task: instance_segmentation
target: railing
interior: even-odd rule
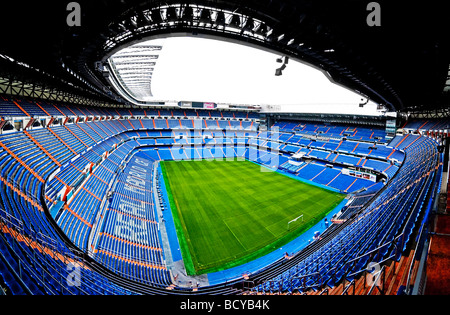
[[[407,219],[403,226],[402,232],[392,240],[380,246],[375,249],[349,261],[343,262],[345,256],[341,258],[339,262],[336,263],[337,266],[327,271],[327,274],[334,274],[334,280],[339,280],[336,276],[339,270],[355,264],[366,256],[376,257],[380,251],[386,247],[394,249],[389,257],[378,263],[380,265],[389,260],[393,260],[395,265],[399,255],[405,246],[405,242],[410,238],[406,236],[406,232],[410,234],[413,232],[407,230],[409,225],[414,222],[422,209],[422,207],[426,198],[433,198],[433,190],[430,190],[428,184],[435,179],[434,172],[423,184],[419,193],[412,206]],[[382,294],[384,293],[385,273],[385,264],[376,275],[376,279],[369,292],[370,295],[376,287]],[[313,285],[305,286],[305,279],[314,276],[318,276],[319,270],[318,273],[292,278],[295,279],[304,279],[304,286],[298,289],[308,289],[316,287],[323,287],[324,284],[322,280]],[[368,272],[367,268],[350,274],[346,273],[343,277],[345,286],[345,279],[348,277],[352,278]],[[414,262],[409,266],[407,288],[405,293],[409,293],[410,282],[413,275]],[[350,286],[355,284],[354,279],[344,291],[344,294],[347,294]],[[380,281],[382,276],[382,286],[377,285]],[[423,233],[423,229],[421,228],[419,235]],[[420,244],[418,242],[416,249]],[[420,210],[416,207],[421,207]]]
[[[436,209],[438,200],[434,200],[433,198],[430,198],[428,202],[427,213],[425,213],[425,217],[416,238],[417,241],[415,249],[415,255],[408,272],[407,281],[404,293],[408,295],[414,293],[412,289],[412,279],[415,275],[414,268],[416,261],[422,259],[426,259],[427,251],[423,248],[426,243],[428,234],[429,214],[428,212],[432,210],[432,208]],[[436,177],[437,182],[434,183],[434,187],[431,192],[431,196],[436,196],[439,192],[439,188],[441,184],[441,176]],[[437,174],[442,175],[442,172]],[[417,292],[418,289],[414,290]]]
[[[375,288],[377,288],[380,293],[383,294],[384,294],[385,290],[386,276],[386,266],[383,266],[380,271],[376,272],[373,276],[373,283],[370,289],[367,294],[367,295],[371,295]],[[381,282],[381,290],[379,283]],[[381,280],[382,277],[382,281],[379,280]]]
[[[0,208],[0,226],[4,232],[0,234],[0,242],[4,242],[11,250],[17,263],[17,269],[12,270],[27,293],[32,294],[23,280],[24,272],[36,280],[46,293],[71,294],[87,294],[90,292],[96,292],[99,294],[110,294],[117,293],[113,287],[102,287],[89,276],[84,271],[91,272],[85,261],[74,253],[57,245],[56,241],[38,232],[32,233],[26,233],[22,221]],[[77,267],[77,275],[83,279],[83,285],[71,285],[70,279],[73,269]],[[23,260],[18,253],[23,252],[23,245],[32,249],[33,255],[24,253],[29,261]],[[4,233],[11,235],[9,242],[5,238]],[[60,267],[55,266],[56,261],[60,261]]]
[[[59,241],[45,235],[44,231],[35,232],[33,229],[39,228],[39,226],[24,226],[22,218],[17,218],[3,210],[2,209],[1,218],[1,224],[6,226],[11,235],[20,235],[20,238],[12,237],[9,242],[0,235],[2,241],[9,245],[14,246],[13,250],[16,254],[19,264],[18,275],[20,279],[22,272],[26,272],[36,279],[41,279],[45,289],[51,292],[56,290],[45,283],[52,282],[58,287],[57,291],[61,292],[76,293],[88,293],[79,288],[73,289],[64,282],[65,278],[70,274],[69,270],[65,270],[64,266],[69,264],[75,262],[82,266],[86,266],[85,261],[82,257],[86,257],[88,253],[79,251],[69,243],[63,243],[68,240]],[[20,192],[21,196],[34,205],[39,205],[42,203],[36,197],[34,193],[26,191],[29,190],[11,177],[4,180]],[[33,266],[44,266],[44,268],[36,269],[30,268],[27,262],[22,260],[19,256],[17,250],[22,250],[23,246],[29,247],[34,254],[30,259]],[[51,263],[46,261],[46,259],[55,259],[56,256],[60,260],[62,264],[61,268],[57,268]],[[38,195],[42,192],[42,197],[45,196],[45,189],[40,188]],[[88,277],[83,280],[86,285],[90,285]],[[39,257],[39,253],[44,253],[44,261]],[[100,289],[100,293],[110,291],[107,289]],[[93,288],[98,287],[93,283],[91,283]],[[41,204],[45,207],[45,201]],[[19,214],[24,216],[28,214]],[[119,131],[117,134],[123,133]]]
[[[50,248],[54,252],[60,254],[53,246],[57,245],[56,241],[52,242],[50,238],[41,237],[39,233],[34,234],[28,232],[29,238],[34,241],[29,241],[27,237],[26,241],[30,244],[26,245],[32,247],[35,241],[39,245],[41,249],[46,249]],[[20,234],[26,235],[25,228],[22,226],[18,225],[23,222],[11,216],[3,215],[7,219],[3,220],[8,223],[13,225],[11,229],[16,231],[20,231]],[[403,248],[405,240],[404,237],[405,228],[402,233],[396,238],[391,242],[395,241],[398,237],[402,236],[400,249]],[[373,253],[373,250],[371,252],[354,259],[353,258],[350,262],[346,262],[345,264],[354,263],[356,259],[360,259],[369,254]],[[408,218],[407,223],[408,223],[413,219],[413,215],[414,211],[412,211]],[[381,250],[380,248],[389,244],[392,246],[392,243],[387,243],[381,246],[374,250]],[[14,186],[19,189],[21,188],[18,183],[14,183]],[[393,244],[396,247],[395,252],[397,253],[398,249],[397,244]],[[331,270],[335,269],[334,274],[336,277],[337,269],[335,268],[331,269]],[[324,281],[320,280],[319,283],[322,287]],[[413,207],[416,207],[417,203],[420,198],[419,197]],[[306,276],[301,276],[303,277],[312,276],[316,274],[311,274]],[[37,257],[36,256],[34,262],[41,263],[37,261]],[[19,270],[19,275],[21,274],[22,266]],[[32,200],[36,200],[37,199],[31,196]],[[66,256],[64,256],[64,262],[66,262]],[[15,227],[14,225],[14,221],[17,223]],[[422,191],[420,195],[424,192],[422,187]],[[32,274],[36,272],[31,270]],[[45,273],[42,278],[45,279]],[[363,273],[366,270],[362,270]],[[53,276],[50,274],[49,272],[49,276]],[[303,281],[305,282],[306,277]],[[405,227],[408,225],[406,223]],[[69,255],[69,251],[67,254]]]
[[[95,250],[98,244],[99,235],[101,232],[101,230],[107,209],[110,204],[110,201],[108,197],[110,193],[113,194],[115,190],[117,183],[117,179],[119,175],[119,172],[123,166],[127,164],[131,158],[133,153],[136,146],[134,146],[131,150],[125,157],[119,166],[116,170],[108,183],[108,187],[105,193],[102,197],[102,201],[97,211],[96,219],[94,221],[93,227],[88,238],[88,245],[87,247],[90,252],[89,255],[94,255]],[[118,149],[130,141],[132,140],[130,139],[125,140],[127,141],[123,141],[108,151],[111,154]],[[100,166],[104,161],[104,160],[99,163]]]
[[[12,244],[10,243],[1,235],[0,241],[5,242],[12,250],[16,258],[18,269],[14,271],[21,281],[22,279],[22,273],[26,272],[34,277],[34,278],[42,280],[42,284],[46,290],[52,291],[53,289],[46,284],[50,281],[59,283],[63,294],[66,287],[63,283],[62,279],[67,277],[67,275],[63,275],[63,273],[55,269],[53,264],[47,263],[46,259],[54,259],[47,256],[53,255],[56,257],[63,258],[62,263],[66,265],[75,260],[68,257],[64,254],[60,255],[52,248],[46,247],[31,235],[26,235],[23,226],[22,222],[4,211],[3,209],[0,209],[0,223],[3,227],[3,232],[11,235]],[[21,247],[20,242],[23,242],[25,246],[35,249],[33,257],[28,255],[30,262],[23,261],[17,253]],[[46,268],[40,268],[41,272],[39,273],[37,268],[30,268],[29,265],[37,266],[45,264]],[[61,275],[61,279],[55,279],[54,273],[49,272],[52,270],[57,272],[55,273]],[[44,253],[42,256],[46,260],[42,261],[40,257],[37,257],[37,251]],[[68,287],[67,292],[72,292]],[[21,241],[17,241],[20,236]],[[20,225],[16,223],[20,221]]]
[[[362,259],[367,256],[376,257],[375,253],[377,253],[385,247],[387,246],[389,247],[393,246],[394,248],[393,253],[389,257],[378,263],[380,265],[389,260],[393,260],[395,265],[397,262],[396,258],[402,250],[405,245],[405,237],[406,229],[411,220],[415,220],[414,215],[418,216],[415,211],[411,211],[407,221],[406,222],[401,233],[391,241],[382,245],[375,249],[349,261],[344,263],[344,265],[340,267],[336,267],[332,268],[329,272],[334,273],[335,277],[339,270],[343,268],[347,265],[351,265]],[[345,282],[345,277],[349,277],[353,278],[361,275],[361,273],[367,272],[367,269],[363,269],[350,274],[345,274],[343,278]],[[415,202],[412,208],[414,209],[416,208],[421,196],[424,192],[426,185],[423,185],[421,192]],[[410,264],[408,282],[407,288],[409,288],[409,282],[412,276],[413,268],[414,264]],[[384,284],[385,280],[383,277],[383,288],[379,291],[384,294]],[[384,269],[384,265],[379,272],[385,273]],[[379,278],[373,283],[375,284],[379,282]],[[369,294],[373,291],[373,287],[369,292]],[[419,246],[419,243],[416,245]]]

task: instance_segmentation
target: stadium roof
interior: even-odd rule
[[[370,26],[367,22],[372,12],[367,8],[370,1],[280,0],[254,0],[244,1],[232,0],[156,1],[122,0],[94,1],[80,0],[81,14],[81,26],[69,27],[66,20],[69,13],[66,2],[34,1],[14,1],[2,10],[0,54],[40,70],[42,80],[59,81],[87,97],[94,97],[108,101],[124,101],[115,92],[102,72],[105,59],[125,46],[142,40],[150,36],[162,37],[175,33],[210,35],[254,45],[313,64],[327,72],[338,83],[358,91],[372,100],[399,111],[448,108],[450,104],[449,74],[450,54],[449,17],[450,3],[442,1],[429,1],[420,5],[406,1],[379,1],[381,26]],[[1,64],[2,71],[7,71],[7,67]],[[6,59],[0,58],[0,62],[5,63]]]
[[[162,46],[160,45],[150,45],[144,43],[133,45],[122,50],[112,56],[107,60],[112,71],[111,75],[115,76],[115,82],[121,86],[116,87],[116,90],[121,90],[123,95],[127,96],[133,99],[144,100],[152,98],[151,85],[152,77]]]

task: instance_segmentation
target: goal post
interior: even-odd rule
[[[304,214],[302,214],[300,215],[296,218],[292,220],[287,223],[287,229],[290,230],[291,226],[291,224],[299,220],[300,218],[303,223],[304,221]]]

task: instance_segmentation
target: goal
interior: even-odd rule
[[[290,230],[292,226],[292,222],[293,223],[299,220],[300,218],[303,223],[304,221],[304,214],[302,214],[296,218],[292,220],[287,223],[287,229]]]

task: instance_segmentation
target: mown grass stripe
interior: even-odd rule
[[[186,269],[189,274],[199,274],[221,270],[245,263],[270,252],[289,242],[317,223],[343,200],[344,195],[307,184],[273,172],[261,172],[260,166],[248,161],[204,161],[173,161],[161,163]],[[303,212],[305,220],[294,223],[292,229],[287,230],[287,222],[299,216]]]

